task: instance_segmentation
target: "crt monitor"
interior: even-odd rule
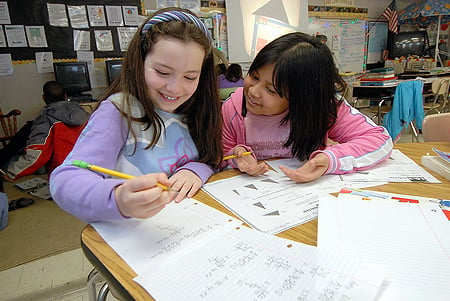
[[[107,60],[105,61],[107,74],[108,83],[110,86],[115,79],[120,73],[122,65],[123,60]]]
[[[391,44],[390,58],[400,57],[402,56],[407,57],[411,55],[415,55],[422,56],[425,50],[426,36],[426,31],[414,31],[412,32],[401,32],[394,36],[392,46]]]
[[[91,87],[89,74],[87,62],[59,62],[54,64],[54,69],[56,81],[60,82],[64,87],[65,91],[68,96],[78,95],[86,91],[90,91]]]

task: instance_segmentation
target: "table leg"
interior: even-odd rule
[[[382,115],[381,108],[385,100],[383,97],[378,104],[377,119],[378,117],[378,125],[382,125],[383,124],[382,119]]]

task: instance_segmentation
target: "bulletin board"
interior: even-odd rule
[[[318,34],[327,36],[327,44],[331,50],[337,67],[340,72],[363,72],[365,68],[366,44],[367,20],[346,20],[311,18],[307,28],[307,32],[314,35]]]
[[[133,6],[137,7],[139,15],[142,15],[143,8],[141,0],[73,0],[69,1],[51,0],[7,0],[8,7],[11,21],[11,25],[22,25],[26,26],[37,25],[44,26],[45,33],[48,47],[0,47],[0,53],[10,53],[13,61],[28,60],[35,60],[35,52],[53,52],[53,59],[69,59],[78,57],[74,51],[73,32],[74,28],[70,27],[70,20],[68,27],[51,26],[49,22],[47,3],[56,4],[74,5],[78,6],[83,5]],[[94,54],[94,58],[121,57],[125,54],[120,49],[117,31],[117,27],[109,27],[97,26],[90,27],[81,29],[90,31],[91,50]],[[104,30],[106,29],[111,30],[113,43],[113,51],[97,51],[94,30]]]

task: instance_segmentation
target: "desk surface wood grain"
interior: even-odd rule
[[[137,300],[153,300],[151,296],[140,286],[132,280],[137,275],[117,254],[101,237],[92,226],[88,225],[82,232],[81,236],[82,244],[91,251],[93,255],[97,257],[108,271],[117,279],[133,298]],[[443,183],[441,184],[413,183],[391,183],[384,185],[368,188],[368,190],[379,191],[402,194],[450,199],[450,182],[443,177],[425,168],[433,175]],[[278,234],[278,236],[300,242],[315,246],[317,245],[317,232],[318,218],[303,224],[295,227]],[[428,153],[433,154],[432,147],[436,147],[443,151],[450,152],[450,143],[403,143],[395,145],[395,148],[400,150],[406,155],[412,159],[421,166],[421,157]],[[210,206],[228,214],[233,215],[230,211],[202,191],[199,191],[194,198]],[[210,180],[211,181],[222,179],[240,174],[237,170],[230,170],[213,175]]]

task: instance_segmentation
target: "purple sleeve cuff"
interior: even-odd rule
[[[189,170],[193,172],[201,179],[202,183],[203,184],[207,183],[206,182],[209,178],[214,172],[212,168],[208,165],[204,163],[198,162],[189,162],[184,165],[177,170],[180,170],[185,169]]]

